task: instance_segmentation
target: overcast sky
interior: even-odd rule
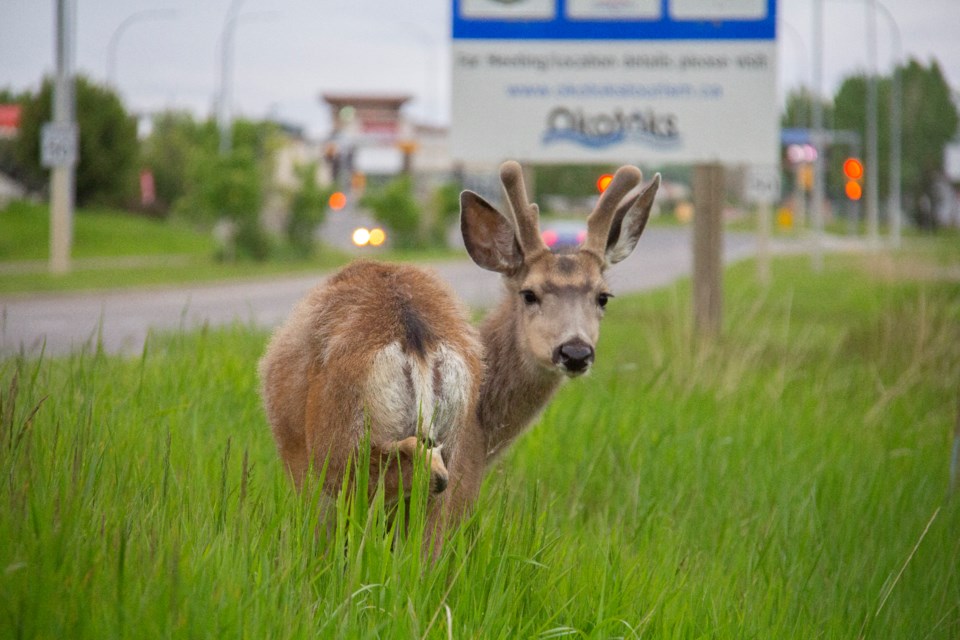
[[[450,0],[245,0],[236,33],[234,111],[252,118],[274,117],[304,126],[313,136],[326,133],[330,118],[318,100],[321,92],[394,92],[413,95],[409,113],[421,122],[449,123]],[[109,43],[117,33],[115,77],[117,88],[131,110],[185,108],[199,115],[210,115],[219,75],[218,45],[230,0],[78,0],[76,68],[96,80],[106,81]],[[3,9],[0,21],[0,88],[34,89],[54,67],[54,0],[1,0]],[[902,34],[903,54],[925,62],[937,58],[951,86],[960,90],[960,0],[882,0]],[[844,76],[867,69],[865,0],[824,0],[824,90],[833,92]],[[780,96],[798,85],[811,83],[811,0],[780,0],[778,24]],[[878,68],[887,73],[894,62],[890,22],[878,11]],[[118,27],[133,14],[160,8],[173,13],[146,14],[118,33]]]

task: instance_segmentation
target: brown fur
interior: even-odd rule
[[[642,232],[659,183],[659,176],[645,189],[639,190],[640,170],[622,167],[588,219],[588,238],[579,250],[564,254],[552,254],[540,239],[537,207],[527,201],[519,165],[509,162],[500,171],[513,215],[504,215],[471,191],[461,194],[461,227],[468,252],[477,265],[504,275],[505,298],[481,325],[479,339],[449,288],[428,272],[413,267],[360,262],[347,267],[308,294],[274,336],[260,365],[263,399],[281,456],[299,488],[312,464],[317,470],[327,464],[325,490],[332,495],[340,488],[347,462],[362,443],[365,415],[370,416],[372,489],[381,474],[390,500],[409,493],[409,480],[418,443],[436,444],[443,454],[429,456],[434,493],[429,514],[436,533],[463,515],[475,501],[486,466],[523,432],[565,378],[585,374],[591,366],[608,288],[603,275],[606,268],[630,254]],[[422,397],[429,396],[435,406],[423,408]],[[455,361],[459,366],[442,368],[435,363]],[[418,422],[419,412],[438,418]]]
[[[280,454],[298,487],[302,486],[311,465],[319,472],[326,465],[324,491],[333,496],[341,486],[349,458],[356,455],[364,437],[365,419],[369,422],[371,450],[370,488],[372,492],[382,474],[388,501],[409,494],[417,446],[436,445],[422,453],[430,466],[433,492],[448,497],[442,501],[448,510],[469,503],[480,485],[478,465],[462,452],[472,446],[468,424],[475,420],[476,400],[482,373],[481,349],[477,335],[449,287],[430,272],[415,267],[360,261],[348,266],[308,293],[273,337],[259,366],[265,408]],[[436,391],[433,399],[417,399],[413,389],[416,385]],[[430,414],[441,405],[447,405],[432,423],[440,430],[431,434]]]

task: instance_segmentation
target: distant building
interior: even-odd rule
[[[10,139],[15,138],[19,131],[21,119],[22,109],[21,105],[15,104],[0,104],[0,139]]]
[[[325,141],[323,154],[331,176],[338,184],[349,185],[357,174],[370,177],[395,175],[404,172],[413,172],[421,179],[427,175],[449,175],[454,168],[449,153],[447,128],[416,124],[406,117],[402,109],[412,96],[400,94],[346,94],[324,93],[321,98],[331,110],[333,129]]]
[[[19,104],[0,104],[0,140],[12,140],[17,137],[20,128],[22,108]],[[26,197],[26,190],[22,185],[0,171],[0,208],[4,208],[10,200]]]

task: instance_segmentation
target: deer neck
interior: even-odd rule
[[[490,314],[480,327],[481,339],[484,345],[486,370],[478,403],[478,414],[480,427],[485,436],[488,463],[509,446],[525,429],[545,405],[563,380],[562,374],[546,370],[526,356],[526,351],[520,341],[517,318],[513,300],[506,299]]]

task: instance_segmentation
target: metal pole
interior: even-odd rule
[[[890,111],[890,165],[888,203],[888,214],[890,218],[890,241],[893,248],[899,248],[901,244],[902,212],[901,205],[902,118],[901,78],[897,66],[902,57],[902,41],[899,27],[887,7],[878,0],[874,0],[876,7],[879,8],[888,21],[890,27],[894,61],[891,80]]]
[[[172,9],[149,9],[134,13],[123,20],[116,28],[112,34],[108,43],[107,56],[107,66],[106,73],[108,85],[116,90],[117,86],[116,77],[116,69],[117,49],[121,35],[134,23],[152,19],[171,18],[176,16],[176,10]]]
[[[71,162],[51,167],[50,187],[51,191],[50,206],[50,256],[49,267],[52,274],[63,274],[69,272],[73,234],[73,218],[75,191],[75,165]],[[56,68],[53,102],[53,120],[55,125],[74,126],[74,102],[73,64],[75,25],[75,7],[72,0],[57,0],[55,22],[56,42],[55,46]]]
[[[879,244],[878,183],[878,173],[879,155],[878,151],[877,64],[876,13],[874,0],[866,0],[867,65],[868,63],[866,95],[866,141],[865,212],[868,244],[872,248],[877,248]]]
[[[216,116],[219,134],[219,155],[228,155],[232,148],[232,104],[234,43],[236,26],[242,21],[255,18],[271,18],[277,15],[277,11],[259,11],[246,13],[241,15],[239,11],[244,0],[233,0],[228,11],[220,41],[220,69],[219,86],[216,103],[217,111]]]
[[[823,204],[825,193],[825,181],[824,160],[826,152],[824,141],[822,91],[823,49],[823,0],[813,0],[813,29],[812,46],[813,54],[812,77],[812,94],[813,100],[812,115],[813,145],[816,151],[814,162],[814,179],[812,200],[810,208],[813,227],[813,237],[811,253],[812,268],[816,271],[821,271],[823,267],[823,242],[824,220]]]
[[[232,147],[231,124],[232,59],[233,51],[233,37],[239,12],[244,0],[233,0],[228,10],[220,42],[220,68],[219,85],[217,101],[217,122],[219,134],[219,155],[226,155],[230,153]]]

